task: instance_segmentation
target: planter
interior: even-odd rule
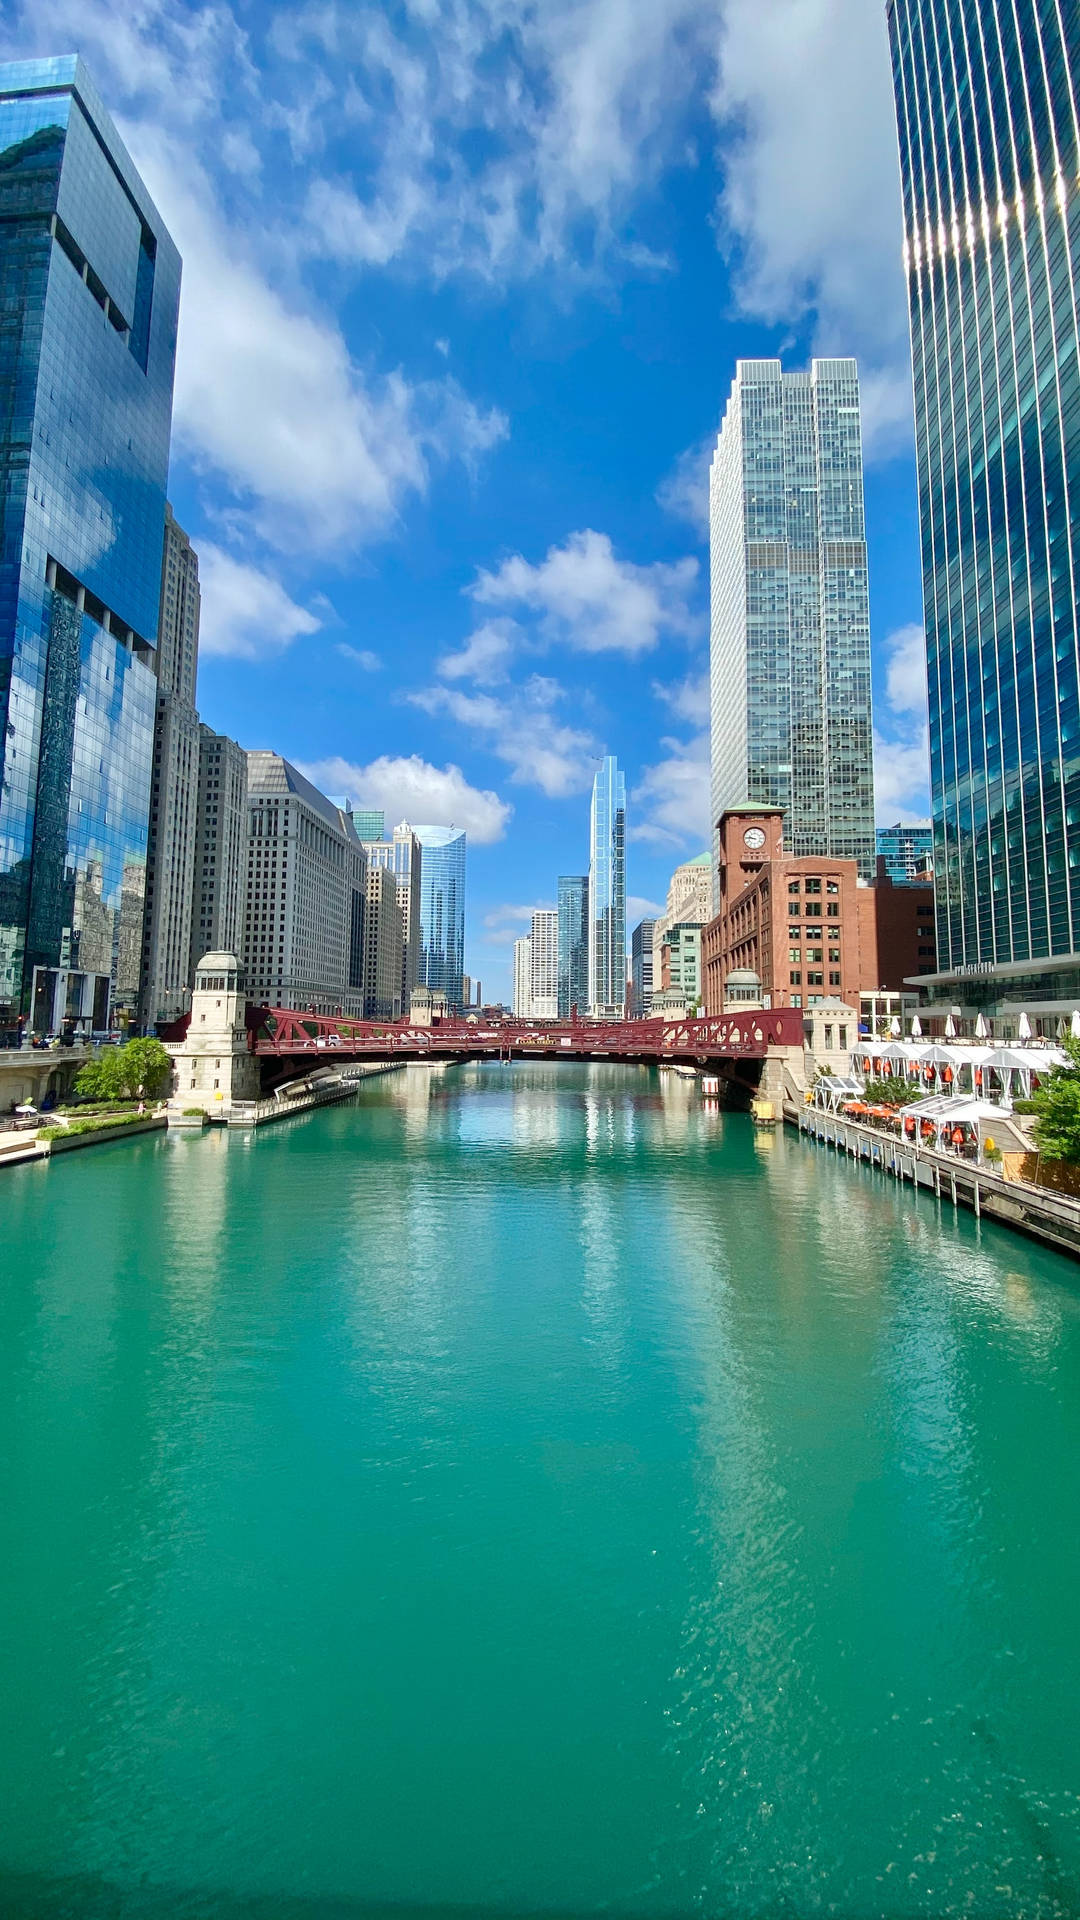
[[[166,1116],[154,1114],[131,1122],[116,1124],[67,1136],[59,1135],[50,1141],[43,1143],[51,1156],[112,1141],[123,1140],[152,1131],[165,1129],[167,1122]]]

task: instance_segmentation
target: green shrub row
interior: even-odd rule
[[[49,1141],[68,1136],[116,1129],[147,1118],[136,1111],[118,1114],[102,1114],[92,1118],[78,1119],[65,1126],[47,1126],[37,1130],[37,1140]]]

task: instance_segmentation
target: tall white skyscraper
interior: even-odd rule
[[[532,985],[531,936],[524,936],[514,941],[513,1004],[513,1012],[517,1017],[528,1018],[532,1013]]]
[[[868,587],[858,373],[854,359],[820,359],[805,373],[784,373],[779,361],[740,361],[712,463],[710,479],[712,830],[726,807],[749,801],[783,809],[785,846],[793,855],[856,859],[864,876],[873,878],[875,857]]]
[[[589,1011],[594,1017],[623,1018],[626,980],[625,869],[626,803],[625,779],[614,756],[605,757],[595,777],[591,804],[589,900]]]
[[[531,988],[532,1015],[536,1018],[555,1019],[558,1015],[559,947],[559,917],[557,909],[541,909],[532,914],[530,942]]]

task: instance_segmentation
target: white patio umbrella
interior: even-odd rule
[[[1056,1023],[1055,1033],[1057,1040],[1063,1038],[1065,1033],[1065,1026],[1063,1017],[1059,1017]]]
[[[902,1032],[901,1023],[899,1017],[893,1016],[890,1025],[890,1034],[895,1039],[900,1039]]]
[[[922,1026],[917,1014],[912,1017],[911,1030],[911,1036],[912,1040],[922,1039]],[[1077,1023],[1074,1030],[1080,1038],[1080,1010],[1074,1016],[1074,1021]]]
[[[1071,1016],[1070,1023],[1070,1034],[1073,1039],[1080,1039],[1080,1009],[1074,1009]]]
[[[978,1039],[988,1039],[991,1035],[991,1028],[984,1014],[980,1011],[977,1017],[975,1028],[975,1034]]]
[[[1022,1011],[1019,1018],[1018,1027],[1018,1036],[1021,1041],[1027,1041],[1031,1039],[1032,1033],[1030,1022],[1026,1012]]]
[[[23,1103],[15,1107],[16,1114],[25,1115],[35,1114],[37,1111],[36,1107],[31,1103]]]
[[[945,1031],[945,1038],[951,1040],[956,1038],[956,1024],[951,1012],[946,1020]]]

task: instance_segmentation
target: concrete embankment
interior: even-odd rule
[[[401,1060],[351,1064],[331,1080],[308,1084],[302,1081],[296,1084],[295,1089],[283,1088],[277,1096],[254,1102],[233,1102],[224,1117],[230,1127],[253,1128],[283,1120],[329,1104],[335,1104],[353,1098],[370,1077],[400,1070],[407,1063]],[[173,1124],[183,1124],[183,1115],[173,1118]]]
[[[929,1193],[939,1201],[971,1209],[976,1215],[1016,1229],[1080,1259],[1080,1201],[1032,1185],[1008,1180],[1002,1173],[945,1152],[915,1145],[839,1115],[833,1115],[785,1101],[784,1121],[812,1141],[831,1147]]]

